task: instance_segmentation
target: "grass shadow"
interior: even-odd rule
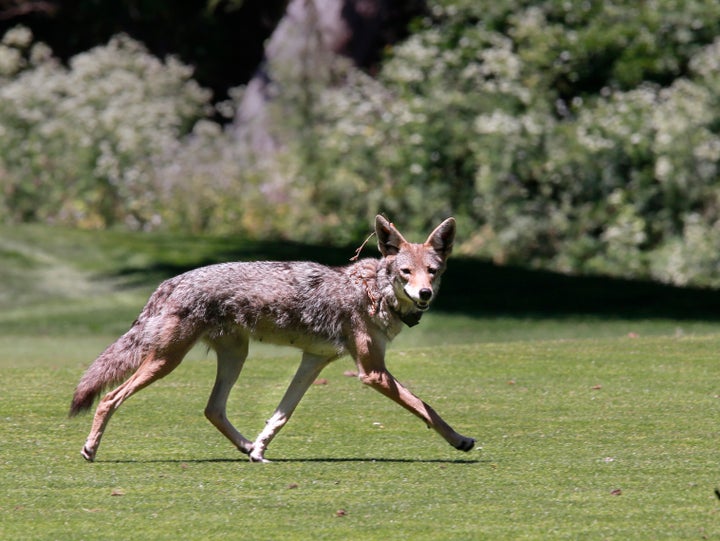
[[[491,463],[492,461],[488,459],[481,460],[477,459],[417,459],[350,457],[310,457],[308,458],[283,458],[270,460],[269,464],[278,463],[372,463],[441,464],[468,464]],[[236,458],[178,459],[157,459],[141,460],[129,459],[107,460],[97,460],[93,463],[104,464],[199,464],[222,463],[251,463],[245,456]]]
[[[559,273],[512,266],[499,266],[485,260],[457,257],[450,260],[439,296],[433,307],[435,311],[486,317],[496,315],[520,315],[524,317],[558,317],[580,315],[601,315],[605,317],[691,319],[720,320],[720,290],[678,287],[645,280],[635,280],[598,276],[573,276]],[[331,265],[346,265],[355,252],[355,247],[338,248],[289,242],[243,242],[235,246],[228,244],[220,245],[214,254],[182,263],[158,260],[146,266],[121,268],[115,275],[124,283],[152,287],[164,279],[201,266],[228,261],[291,260],[309,260]],[[369,245],[363,252],[363,257],[376,257],[377,251]]]
[[[462,459],[412,459],[390,458],[365,458],[355,457],[341,458],[325,458],[319,457],[317,458],[300,458],[278,459],[271,460],[271,463],[398,463],[421,464],[476,464],[484,462],[491,463],[490,459],[484,460]]]
[[[196,258],[189,257],[181,263],[173,260],[160,258],[148,265],[121,267],[111,274],[99,277],[118,279],[126,287],[153,286],[163,280],[202,266],[233,261],[314,261],[329,265],[338,266],[348,264],[355,251],[351,248],[328,247],[291,242],[265,242],[243,241],[236,246],[230,244],[218,246],[218,249],[209,256],[205,254]]]
[[[459,258],[451,261],[441,291],[434,309],[480,315],[503,314],[531,316],[549,316],[600,315],[605,317],[691,319],[720,320],[720,289],[678,287],[645,280],[634,280],[601,276],[573,276],[554,272],[496,265],[485,261]]]

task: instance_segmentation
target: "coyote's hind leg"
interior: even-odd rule
[[[95,413],[90,433],[81,451],[82,456],[88,461],[94,461],[102,436],[111,417],[124,401],[137,392],[159,379],[167,375],[179,365],[187,351],[187,346],[169,351],[163,352],[162,357],[156,352],[149,354],[137,370],[127,381],[108,393],[100,400]]]
[[[253,446],[252,442],[239,433],[226,416],[226,406],[230,391],[238,379],[248,353],[248,340],[244,338],[228,338],[214,341],[210,344],[216,352],[217,358],[217,371],[216,380],[205,410],[205,415],[210,422],[238,448],[243,454],[250,454]]]

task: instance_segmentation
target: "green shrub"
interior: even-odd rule
[[[344,243],[363,239],[376,212],[385,212],[415,238],[449,213],[459,217],[458,251],[496,261],[574,273],[599,273],[685,284],[720,286],[717,251],[720,223],[720,4],[710,0],[660,0],[652,3],[563,0],[495,2],[471,0],[446,0],[432,4],[429,15],[413,24],[410,38],[390,49],[378,73],[371,76],[310,48],[302,63],[271,62],[268,68],[274,79],[265,129],[277,148],[271,153],[260,153],[234,131],[208,120],[209,95],[193,82],[189,68],[172,59],[161,62],[124,36],[60,65],[21,28],[5,36],[0,47],[0,133],[5,144],[0,149],[0,209],[9,221],[44,220],[99,227],[120,223],[130,227],[244,234],[256,237]],[[232,118],[243,90],[218,108]]]
[[[500,262],[535,266],[567,272],[605,273],[630,277],[648,277],[676,283],[720,284],[711,242],[700,242],[718,228],[718,180],[720,113],[718,98],[718,61],[720,8],[709,2],[662,2],[638,8],[635,3],[571,2],[515,3],[513,9],[484,2],[445,1],[385,62],[378,81],[359,77],[351,94],[362,98],[348,100],[344,89],[332,91],[343,96],[328,104],[322,153],[338,178],[360,178],[384,187],[377,179],[388,178],[399,191],[398,203],[390,196],[381,200],[386,207],[409,215],[417,230],[450,211],[461,218],[460,250]]]

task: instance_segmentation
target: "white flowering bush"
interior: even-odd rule
[[[120,223],[133,227],[163,227],[182,231],[242,233],[257,237],[345,243],[362,238],[377,211],[402,222],[409,235],[419,235],[450,213],[460,219],[457,251],[508,263],[575,273],[601,273],[681,284],[720,286],[720,4],[715,0],[660,0],[650,3],[633,2],[437,0],[424,19],[414,22],[409,38],[391,48],[378,73],[367,74],[308,50],[301,63],[269,63],[272,81],[265,136],[277,147],[265,154],[207,117],[210,96],[192,81],[190,69],[173,59],[156,60],[139,44],[123,36],[75,58],[64,68],[23,28],[14,29],[0,40],[0,211],[9,220],[53,220],[96,228]],[[232,119],[238,103],[229,101],[218,108]]]
[[[200,120],[188,136],[173,141],[164,147],[162,154],[155,157],[151,174],[154,182],[152,186],[159,222],[164,228],[191,232],[196,234],[209,231],[224,233],[237,231],[242,220],[246,197],[236,179],[241,178],[243,160],[231,138],[218,124],[205,120]]]
[[[193,81],[191,69],[173,58],[161,61],[149,54],[140,44],[125,36],[114,37],[108,44],[73,57],[66,68],[54,59],[45,46],[38,44],[28,51],[31,38],[24,29],[14,29],[3,38],[0,57],[7,56],[7,49],[16,52],[14,66],[4,68],[5,77],[0,80],[0,171],[3,214],[19,220],[50,220],[93,227],[103,227],[121,223],[134,227],[144,227],[156,220],[156,195],[152,183],[152,160],[190,129],[195,120],[204,115],[210,95]]]
[[[567,272],[589,272],[656,279],[679,284],[720,285],[720,269],[711,238],[717,240],[720,182],[720,98],[720,45],[711,38],[720,34],[720,7],[712,2],[662,2],[640,9],[635,3],[541,2],[526,8],[523,4],[450,0],[435,4],[431,15],[407,41],[394,48],[378,79],[356,78],[353,88],[332,90],[325,112],[329,119],[320,140],[334,175],[383,208],[409,216],[418,230],[449,212],[461,217],[460,252],[488,256],[497,262],[536,266]]]

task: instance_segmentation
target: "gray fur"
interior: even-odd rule
[[[343,267],[330,267],[311,262],[254,262],[224,263],[195,269],[163,282],[151,296],[130,330],[104,351],[88,369],[77,386],[70,410],[71,416],[89,408],[103,389],[131,378],[101,400],[83,455],[92,461],[109,416],[130,395],[170,372],[195,342],[203,340],[218,353],[218,378],[205,414],[242,451],[262,462],[265,447],[291,414],[305,389],[289,389],[284,410],[273,427],[252,444],[234,429],[225,416],[227,395],[241,369],[250,339],[298,347],[305,355],[298,374],[304,382],[329,362],[345,354],[355,356],[363,382],[373,385],[386,385],[368,374],[385,371],[383,362],[384,346],[400,332],[404,321],[416,323],[435,295],[451,249],[455,229],[453,219],[448,219],[435,230],[424,244],[409,244],[389,221],[379,216],[375,222],[382,259],[364,259]],[[441,426],[437,430],[458,448],[471,445],[470,440],[455,433],[438,417]],[[406,404],[408,396],[392,397],[419,416],[426,418]],[[379,353],[365,352],[365,343],[379,347]],[[409,270],[413,270],[413,277],[402,276]]]

